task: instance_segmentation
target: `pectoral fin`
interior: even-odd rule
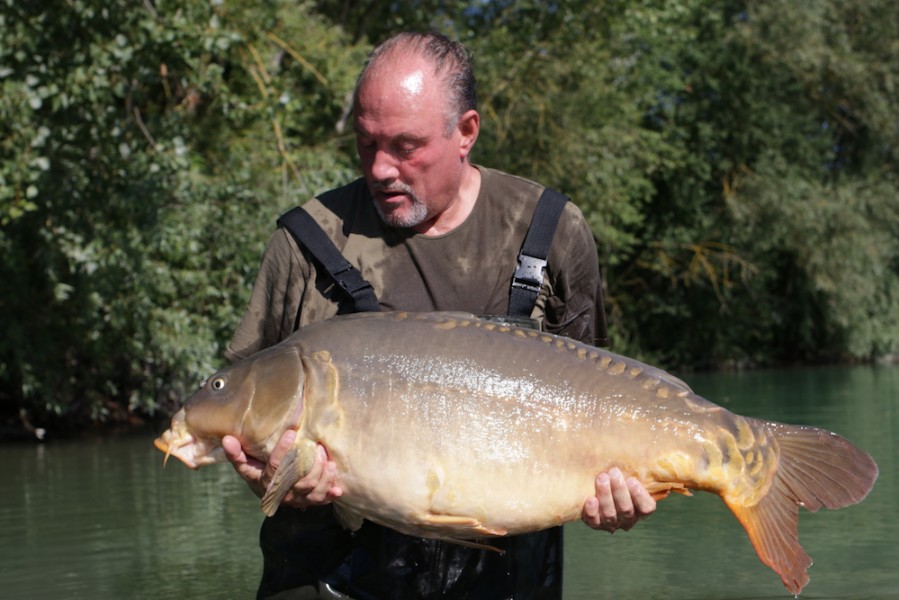
[[[477,519],[469,517],[437,514],[431,513],[419,516],[419,520],[426,526],[434,526],[443,531],[450,527],[457,531],[462,530],[461,537],[454,537],[450,535],[435,536],[435,539],[481,550],[488,550],[503,553],[502,549],[477,540],[467,539],[471,537],[475,538],[482,537],[497,537],[506,535],[507,531],[503,529],[493,529],[486,527]]]
[[[452,543],[480,550],[484,550],[496,552],[502,554],[506,551],[488,544],[478,542],[473,540],[465,540],[448,537],[440,537],[435,539],[442,541]]]
[[[262,511],[268,516],[273,516],[281,502],[294,484],[311,470],[315,459],[316,445],[314,441],[297,436],[295,444],[282,459],[261,501]]]

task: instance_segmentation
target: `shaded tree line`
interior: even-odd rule
[[[131,421],[167,413],[222,360],[222,350],[242,312],[262,249],[278,213],[357,174],[348,99],[357,73],[372,44],[401,29],[438,29],[472,49],[478,71],[482,132],[473,160],[543,182],[572,195],[593,227],[604,272],[614,349],[674,369],[885,359],[899,350],[899,119],[894,102],[899,84],[899,4],[885,0],[793,2],[787,0],[495,1],[490,2],[297,0],[46,0],[34,3],[0,0],[0,318],[0,425],[12,428],[26,422],[56,427]]]

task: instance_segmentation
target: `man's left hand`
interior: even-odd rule
[[[618,468],[611,468],[608,473],[601,473],[596,477],[595,484],[596,495],[588,498],[582,512],[582,520],[591,528],[604,530],[613,533],[619,529],[627,531],[641,519],[656,511],[656,502],[642,484],[636,478],[632,477],[626,479]]]

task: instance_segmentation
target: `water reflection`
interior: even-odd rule
[[[7,598],[253,598],[261,564],[256,535],[262,518],[256,499],[226,465],[192,472],[175,462],[163,471],[161,453],[152,448],[150,435],[133,437],[0,446],[0,467],[6,479],[0,490],[0,593]],[[691,375],[688,379],[697,392],[735,412],[789,422],[814,424],[837,431],[874,454],[882,473],[870,497],[861,505],[844,510],[801,514],[800,540],[816,562],[803,598],[895,598],[899,592],[897,502],[899,482],[895,432],[899,426],[899,367],[856,367],[773,371],[738,374]],[[692,498],[674,497],[663,502],[657,514],[631,531],[610,536],[575,523],[566,528],[566,599],[619,598],[711,599],[789,598],[777,575],[759,562],[741,527],[718,498],[701,493]]]
[[[3,487],[0,520],[4,542],[0,551],[0,586],[6,598],[252,598],[261,565],[256,540],[261,517],[256,499],[227,467],[191,472],[177,464],[162,470],[162,454],[151,447],[148,435],[124,438],[86,440],[39,445],[21,444],[0,447],[0,466],[13,477]]]

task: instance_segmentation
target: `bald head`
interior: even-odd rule
[[[373,78],[389,76],[398,63],[421,59],[429,66],[443,88],[445,122],[447,135],[453,130],[462,115],[468,111],[477,109],[476,81],[474,76],[471,58],[468,52],[460,43],[452,41],[440,34],[404,32],[390,38],[375,48],[370,54],[366,65],[358,79],[354,96],[354,101],[358,102],[360,88]],[[415,92],[414,85],[424,83],[408,77],[403,80],[403,85],[409,88],[409,92]]]

